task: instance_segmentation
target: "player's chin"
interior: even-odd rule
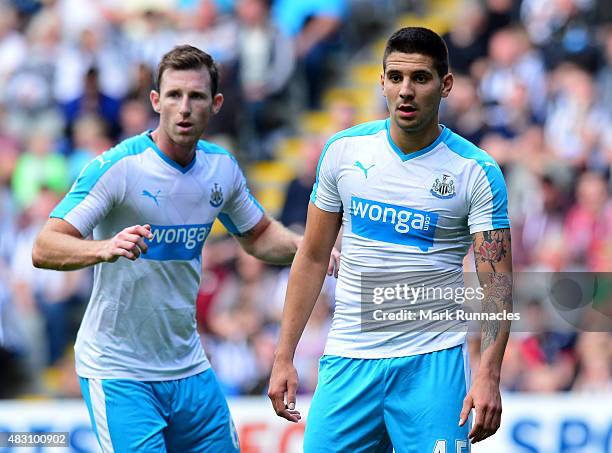
[[[183,130],[184,131],[177,131],[174,135],[174,142],[181,145],[188,144],[192,143],[200,138],[201,134],[200,132],[195,130],[196,129],[192,129],[187,131]]]

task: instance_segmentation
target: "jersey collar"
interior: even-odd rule
[[[193,158],[191,162],[185,166],[183,166],[171,159],[164,153],[162,152],[154,141],[151,134],[153,130],[148,130],[145,134],[148,140],[150,141],[151,147],[161,159],[169,165],[176,169],[182,173],[186,173],[195,165],[197,156],[197,152],[195,153]]]
[[[447,138],[450,133],[450,129],[440,124],[442,131],[433,143],[426,147],[411,153],[407,154],[403,153],[399,147],[394,143],[390,134],[390,119],[386,118],[385,125],[387,137],[388,141],[391,146],[393,150],[400,158],[404,162],[421,156],[436,148],[440,143],[447,139]]]

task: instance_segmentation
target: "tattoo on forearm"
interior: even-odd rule
[[[509,229],[498,230],[487,231],[473,235],[476,270],[479,277],[480,283],[485,291],[485,297],[483,301],[483,312],[494,314],[512,311],[512,272],[499,272],[496,267],[505,259],[511,259],[511,238]],[[508,333],[510,325],[509,321],[501,321],[493,318],[482,322],[481,353],[497,341],[502,331]]]
[[[485,290],[485,297],[483,301],[483,312],[492,314],[503,313],[508,313],[512,311],[512,276],[508,273],[490,273],[485,280],[482,284]],[[505,332],[509,332],[509,321],[491,319],[483,321],[482,326],[481,353],[497,340],[501,331],[503,326]]]
[[[507,228],[502,230],[482,231],[482,240],[473,235],[476,266],[478,271],[479,264],[488,263],[492,268],[495,273],[495,264],[500,262],[510,251],[510,243],[511,245],[510,232]]]

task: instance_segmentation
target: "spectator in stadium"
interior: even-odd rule
[[[306,220],[309,200],[316,177],[316,172],[320,151],[324,144],[324,140],[321,136],[315,135],[305,136],[301,143],[300,150],[300,172],[288,185],[286,191],[285,199],[279,220],[286,226],[295,231],[302,232],[306,224]]]
[[[465,138],[477,144],[479,144],[485,134],[488,130],[485,119],[483,108],[478,96],[476,85],[472,79],[464,76],[459,75],[455,77],[453,87],[453,95],[446,99],[442,106],[441,117],[445,125],[460,134]]]
[[[325,71],[327,59],[335,46],[337,46],[338,33],[347,12],[347,2],[343,0],[310,0],[306,1],[280,0],[274,3],[273,16],[282,33],[294,41],[296,57],[303,68],[307,83],[306,87],[308,108],[318,108],[326,81]]]
[[[158,67],[156,89],[150,93],[151,104],[160,117],[158,128],[127,140],[91,161],[69,193],[53,211],[38,237],[31,254],[35,267],[70,270],[97,265],[93,292],[75,344],[77,370],[93,426],[102,450],[135,451],[167,450],[176,452],[199,449],[218,451],[239,451],[238,440],[228,407],[202,348],[195,324],[195,301],[198,290],[202,247],[217,216],[246,251],[261,259],[277,263],[289,263],[294,257],[300,238],[269,217],[249,193],[242,173],[233,157],[223,148],[200,139],[211,117],[219,111],[223,103],[223,95],[218,92],[218,70],[210,55],[189,45],[182,45],[165,54]],[[98,411],[105,406],[104,416]],[[93,240],[85,239],[93,232]]]
[[[58,56],[56,65],[54,93],[56,101],[60,104],[69,130],[79,116],[88,113],[96,113],[106,120],[115,138],[118,131],[118,122],[120,105],[127,92],[128,86],[128,78],[124,69],[126,61],[116,42],[108,36],[103,28],[88,28],[81,32],[79,41],[74,45],[70,44],[63,46]]]
[[[612,335],[608,332],[583,332],[578,339],[577,351],[578,357],[578,372],[572,388],[577,392],[603,394],[603,393],[612,391]]]
[[[547,140],[555,154],[578,169],[588,168],[593,169],[602,168],[607,160],[603,155],[602,141],[609,119],[609,114],[600,102],[594,81],[590,74],[581,68],[571,63],[566,63],[558,67],[552,74],[551,93],[546,120],[544,126]]]
[[[171,12],[165,8],[154,8],[148,5],[150,7],[133,12],[129,20],[125,21],[123,27],[125,31],[125,41],[129,50],[131,60],[145,67],[152,72],[156,64],[164,54],[180,41],[175,24],[171,19]],[[143,97],[148,98],[153,77],[150,77],[143,88]]]
[[[227,78],[226,70],[235,64],[237,57],[237,42],[239,31],[237,18],[232,15],[224,14],[219,11],[215,0],[200,0],[194,11],[187,14],[181,28],[179,39],[183,42],[189,42],[200,48],[206,49],[222,69],[221,74]]]
[[[608,198],[608,192],[605,180],[599,173],[592,172],[581,175],[577,183],[576,196],[576,204],[571,207],[566,218],[564,228],[564,238],[565,246],[569,255],[569,261],[571,265],[594,272],[606,272],[610,270],[610,251],[612,247],[612,204]]]
[[[602,63],[600,68],[598,69],[596,78],[597,86],[597,92],[599,93],[601,106],[607,109],[608,114],[608,118],[612,117],[612,25],[608,25],[601,33],[602,47]]]
[[[7,80],[12,74],[22,63],[25,59],[27,54],[27,44],[25,38],[18,30],[18,20],[16,11],[13,5],[9,2],[2,2],[0,5],[0,60],[2,64],[0,68],[0,86],[4,92]]]
[[[274,321],[279,321],[282,310],[282,304],[277,304],[270,295],[276,286],[277,272],[262,262],[239,248],[236,254],[235,265],[235,272],[225,279],[213,298],[208,316],[209,320],[208,324],[210,331],[218,335],[228,337],[232,335],[223,334],[226,328],[223,321],[217,320],[237,307],[249,307],[256,310],[265,322]]]
[[[546,97],[542,95],[546,90],[546,82],[543,64],[537,52],[532,49],[525,33],[519,27],[499,29],[492,37],[489,43],[489,61],[479,84],[480,95],[491,127],[503,128],[506,124],[507,118],[512,115],[508,110],[510,98],[514,96],[519,85],[524,87],[530,107],[530,117],[539,119],[543,117],[546,104]]]
[[[292,42],[284,36],[271,20],[268,0],[239,0],[236,5],[237,16],[239,20],[238,51],[238,75],[243,101],[240,111],[242,117],[240,131],[241,147],[253,161],[271,157],[274,133],[281,128],[289,125],[289,115],[287,115],[287,93],[288,83],[294,71],[295,59]]]
[[[45,187],[54,191],[59,194],[63,193],[69,187],[68,174],[68,167],[65,157],[56,151],[57,131],[50,130],[45,125],[40,125],[31,131],[28,139],[26,151],[21,154],[18,158],[12,180],[12,186],[14,195],[19,207],[23,209],[29,206],[36,198],[41,188]]]
[[[41,319],[43,323],[43,334],[39,339],[39,343],[30,340],[30,355],[42,355],[46,367],[55,365],[64,355],[69,344],[70,326],[70,318],[69,314],[72,300],[84,275],[82,271],[59,273],[44,269],[32,268],[30,254],[36,236],[58,200],[58,195],[44,188],[38,194],[26,211],[22,215],[22,226],[14,241],[14,252],[11,265],[13,287],[20,310],[20,318],[28,317]]]
[[[255,340],[264,325],[279,321],[282,308],[271,295],[276,287],[277,273],[268,266],[242,250],[238,250],[235,262],[235,271],[225,278],[213,298],[207,316],[207,330],[205,334],[205,344],[210,354],[210,359],[225,395],[237,395],[250,393],[260,380],[261,365],[256,360]]]
[[[525,363],[520,390],[527,391],[548,393],[557,391],[568,390],[571,386],[575,375],[576,365],[576,358],[574,348],[577,335],[573,332],[563,332],[556,330],[550,321],[552,317],[546,311],[543,302],[538,299],[528,300],[522,312],[529,325],[529,333],[520,342],[521,355]]]
[[[94,158],[112,146],[112,142],[106,131],[106,124],[101,118],[94,114],[79,116],[74,125],[73,132],[72,149],[68,156],[69,178],[70,185],[75,181],[83,168]],[[145,130],[145,128],[139,130]]]
[[[120,113],[120,124],[121,134],[120,136],[122,140],[139,133],[144,130],[150,129],[154,121],[153,112],[149,102],[145,103],[143,100],[136,96],[128,98],[123,102]]]
[[[526,214],[520,228],[521,235],[518,235],[517,242],[525,254],[524,265],[535,265],[539,262],[536,259],[536,254],[540,245],[546,242],[547,238],[561,238],[563,229],[563,220],[567,202],[559,185],[551,175],[543,175],[539,181],[539,187],[536,185],[535,192],[537,196],[531,198],[530,209],[525,209]]]
[[[451,25],[451,29],[443,37],[448,47],[450,63],[454,74],[459,75],[466,75],[470,73],[471,65],[476,61],[486,56],[487,52],[486,44],[487,40],[484,38],[485,18],[484,9],[480,1],[469,0],[458,12]]]
[[[391,449],[419,452],[434,451],[444,443],[467,446],[493,435],[499,427],[501,412],[499,385],[500,368],[509,332],[509,320],[483,321],[480,364],[469,388],[465,326],[435,324],[417,327],[405,321],[387,325],[379,312],[396,314],[410,303],[399,296],[393,297],[394,308],[388,311],[388,305],[364,304],[366,275],[373,274],[372,283],[378,290],[382,279],[391,272],[403,274],[386,284],[395,287],[399,279],[414,286],[450,288],[463,283],[463,258],[473,242],[476,265],[484,289],[483,311],[498,315],[512,308],[512,260],[506,189],[500,168],[489,155],[439,123],[438,112],[441,99],[448,97],[453,85],[445,42],[434,32],[426,28],[409,27],[398,30],[387,40],[380,82],[390,115],[387,119],[359,125],[331,137],[321,156],[309,207],[305,234],[290,273],[279,342],[270,381],[269,396],[277,415],[295,423],[301,417],[295,406],[298,377],[294,362],[295,350],[322,287],[326,267],[325,258],[333,246],[342,224],[343,265],[337,285],[334,318],[319,371],[319,382],[310,406],[303,451],[384,451]],[[426,306],[433,301],[415,298],[412,302],[434,310],[453,309],[454,300]],[[428,227],[412,222],[409,229],[401,226],[400,216],[407,219],[428,216]],[[473,407],[476,413],[474,426],[467,422]],[[458,275],[455,283],[444,281],[447,274]]]
[[[153,86],[154,80],[153,69],[148,64],[141,62],[133,65],[131,69],[130,82],[127,98],[128,100],[132,99],[136,99],[143,103],[148,105],[150,104],[149,97],[149,92],[155,87]]]
[[[63,119],[57,108],[53,94],[53,84],[55,73],[55,66],[59,51],[61,34],[60,23],[56,15],[44,9],[40,14],[34,17],[29,23],[25,31],[27,39],[27,56],[14,71],[3,86],[1,96],[5,103],[9,114],[7,118],[10,128],[20,137],[26,137],[30,134],[33,123],[55,123],[59,127],[63,127]]]

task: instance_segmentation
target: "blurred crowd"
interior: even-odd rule
[[[429,2],[389,0],[0,0],[0,291],[0,398],[35,394],[79,396],[70,350],[91,288],[92,270],[62,273],[32,268],[30,254],[36,233],[87,162],[122,139],[156,126],[156,118],[148,100],[158,59],[176,44],[189,43],[208,51],[219,64],[225,103],[206,136],[234,151],[243,165],[270,160],[286,137],[299,137],[299,172],[285,188],[285,202],[277,217],[287,226],[302,230],[319,155],[328,136],[363,119],[350,96],[325,106],[322,101],[326,88],[347,83],[347,72],[376,40],[390,35],[403,12],[426,19]],[[515,272],[612,272],[612,10],[605,0],[448,0],[454,11],[445,31],[455,83],[451,95],[441,106],[441,122],[489,152],[502,167],[508,186]],[[197,303],[199,328],[208,354],[226,395],[264,394],[277,339],[288,270],[268,266],[241,252],[234,241],[219,234],[209,239],[204,250],[202,284]],[[511,336],[501,382],[507,391],[612,391],[612,356],[609,305],[607,322],[562,331],[542,324],[550,304],[545,297],[533,297],[520,308],[534,328]],[[301,392],[311,394],[333,309],[334,279],[326,282],[296,355]],[[326,108],[332,120],[326,129],[315,133],[301,129],[299,117],[304,111]],[[382,96],[377,95],[367,119],[385,118],[386,112]],[[471,337],[474,361],[478,361],[478,337]],[[611,287],[602,299],[609,304]],[[383,55],[373,55],[373,61],[379,64]]]

